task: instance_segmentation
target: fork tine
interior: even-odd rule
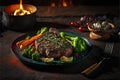
[[[109,45],[107,42],[104,50],[105,53],[108,53]]]
[[[111,43],[110,46],[110,52],[109,52],[111,56],[113,49],[114,43]]]
[[[111,55],[113,50],[114,43],[106,43],[106,45],[104,51],[105,53]]]

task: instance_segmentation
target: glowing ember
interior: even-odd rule
[[[52,2],[51,5],[51,7],[55,7],[56,6],[55,2]]]
[[[30,11],[24,9],[22,4],[22,0],[20,0],[20,9],[15,10],[15,11],[13,15],[16,16],[21,16],[30,14]]]
[[[64,0],[63,0],[63,4],[62,2],[63,7],[67,7],[68,5],[66,1]]]
[[[65,7],[72,6],[72,0],[62,0],[62,6]]]
[[[58,0],[52,0],[51,5],[50,3],[51,7],[61,6],[64,7],[72,6],[72,0],[62,0],[56,1]]]

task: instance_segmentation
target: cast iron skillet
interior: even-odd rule
[[[21,53],[20,49],[16,46],[16,43],[21,40],[25,39],[25,37],[29,34],[26,34],[19,37],[13,41],[11,48],[12,52],[18,57],[20,61],[29,67],[39,70],[51,71],[55,72],[53,71],[59,71],[59,72],[63,71],[67,72],[65,71],[70,69],[67,68],[72,68],[77,64],[82,62],[87,59],[87,58],[89,55],[89,53],[91,49],[91,45],[89,41],[85,38],[78,34],[72,33],[73,32],[64,31],[64,32],[73,36],[78,36],[85,40],[87,47],[87,48],[84,52],[80,53],[79,54],[77,58],[76,56],[72,63],[58,63],[58,61],[56,60],[52,63],[45,63],[41,61],[37,62],[39,61],[35,61],[29,58],[24,57]],[[35,34],[33,33],[31,34],[28,35],[34,36],[33,35]]]
[[[19,16],[15,16],[11,14],[14,13],[15,10],[19,9],[19,5],[21,4],[13,4],[8,6],[7,6],[4,8],[2,18],[2,22],[5,28],[12,30],[18,31],[27,30],[34,27],[35,24],[36,26],[36,14],[37,10],[36,6],[28,4],[23,4],[25,10],[27,10],[31,12],[31,14],[27,15]]]

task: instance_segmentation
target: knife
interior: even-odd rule
[[[104,68],[107,60],[108,62],[108,58],[103,58],[102,60],[97,63],[95,63],[90,66],[81,72],[81,74],[86,75],[84,76],[91,77],[92,78],[98,76],[103,70],[103,66]]]

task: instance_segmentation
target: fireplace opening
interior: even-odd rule
[[[118,6],[119,4],[119,0],[105,0],[107,1],[101,0],[23,0],[23,4],[24,3],[28,4],[26,3],[31,4],[38,6],[53,6],[51,7],[59,6],[63,6],[64,7],[68,6],[72,6],[87,5],[93,5],[98,6],[96,5],[101,5],[110,6],[108,5]],[[0,5],[3,6],[7,6],[7,5],[19,3],[19,0],[11,0],[13,1],[9,0],[0,0]]]

